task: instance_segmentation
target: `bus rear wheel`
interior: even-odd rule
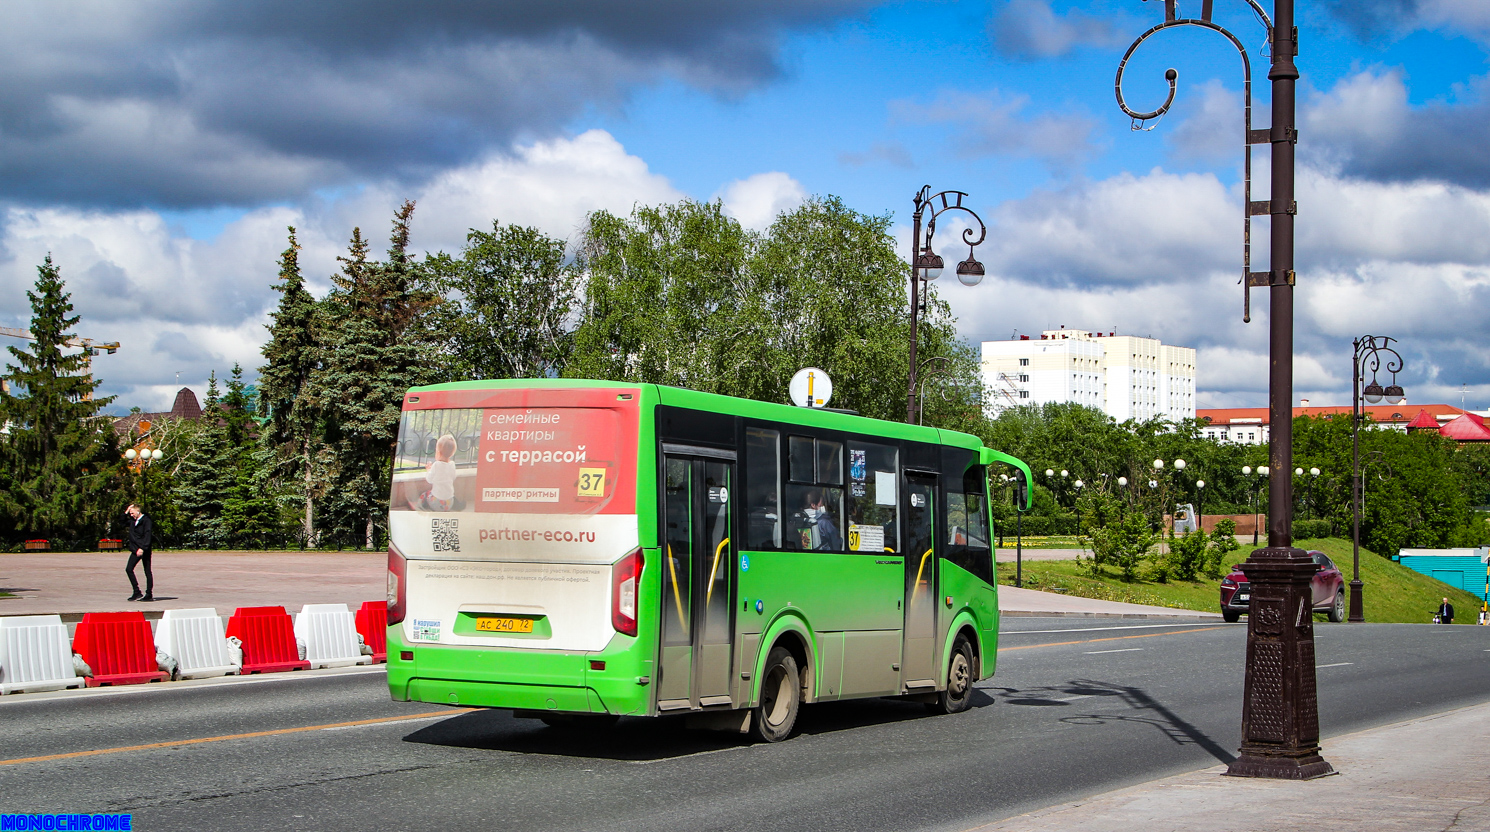
[[[800,674],[796,660],[790,652],[781,646],[776,646],[769,652],[763,677],[758,705],[752,711],[751,732],[759,741],[776,742],[787,739],[793,730],[801,703],[801,687]]]
[[[948,667],[948,676],[946,688],[938,694],[937,702],[928,706],[933,712],[943,714],[953,714],[967,710],[970,706],[975,680],[973,654],[971,645],[965,635],[959,635],[955,640]]]

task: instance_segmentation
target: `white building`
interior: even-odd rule
[[[990,395],[987,410],[991,417],[1010,407],[1051,402],[1073,402],[1099,409],[1121,422],[1162,417],[1175,420],[1195,417],[1195,349],[1165,345],[1156,339],[1063,329],[1044,331],[1038,341],[1026,336],[1007,341],[982,342],[982,376]]]

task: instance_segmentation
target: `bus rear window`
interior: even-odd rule
[[[527,407],[523,408],[461,408],[406,411],[402,416],[394,463],[390,509],[432,512],[488,512],[550,514],[596,514],[609,506],[623,477],[634,477],[636,437],[624,435],[621,413],[604,407]],[[606,511],[635,512],[635,506],[612,506]],[[622,492],[633,493],[628,483]]]

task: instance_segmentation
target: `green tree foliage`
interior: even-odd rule
[[[174,503],[180,525],[177,531],[186,545],[204,548],[221,548],[231,545],[232,529],[225,521],[224,505],[232,496],[236,483],[232,449],[220,406],[221,391],[214,371],[210,376],[200,427],[190,448],[184,448],[174,475],[175,492]]]
[[[1483,545],[1490,540],[1485,524],[1474,512],[1474,497],[1486,489],[1482,449],[1461,446],[1433,431],[1407,433],[1364,426],[1359,434],[1363,495],[1361,544],[1388,557],[1403,548],[1434,548]],[[1352,526],[1352,455],[1350,418],[1299,418],[1294,421],[1295,463],[1301,468],[1319,467],[1323,473],[1316,481],[1296,480],[1295,488],[1308,512],[1329,520],[1338,534],[1348,535]]]
[[[326,478],[317,476],[315,450],[321,436],[321,416],[310,390],[311,380],[321,361],[321,352],[313,326],[316,319],[317,302],[306,289],[298,261],[300,248],[294,227],[289,227],[288,247],[280,256],[279,281],[274,287],[281,297],[268,328],[270,337],[261,351],[267,362],[260,369],[259,386],[260,418],[267,417],[261,435],[263,469],[259,473],[265,489],[298,508],[302,540],[312,544],[316,538],[314,507],[318,492],[317,485]]]
[[[908,329],[908,269],[895,251],[888,218],[855,213],[835,197],[816,198],[783,215],[763,234],[752,233],[724,214],[720,204],[685,201],[675,205],[636,209],[628,219],[599,211],[589,217],[575,261],[586,281],[572,355],[563,375],[667,384],[767,401],[785,401],[790,376],[805,365],[823,368],[835,382],[833,404],[879,418],[901,419],[905,411]],[[919,336],[923,356],[948,356],[954,362],[935,398],[938,413],[976,420],[977,370],[971,349],[958,342],[948,308],[931,292]]]
[[[408,388],[442,377],[432,356],[424,315],[438,302],[425,271],[406,253],[414,204],[406,201],[395,215],[387,262],[379,263],[367,259],[368,246],[355,228],[340,273],[332,277],[336,287],[319,306],[315,327],[322,357],[310,380],[312,403],[323,419],[324,443],[318,454],[317,470],[324,476],[325,514],[339,537],[356,536],[368,548],[375,547],[375,526],[386,517],[392,447],[396,439],[404,394]]]
[[[432,313],[431,328],[443,336],[446,353],[445,372],[449,379],[539,378],[554,374],[565,364],[569,350],[569,321],[577,301],[577,273],[565,261],[565,241],[547,236],[536,228],[502,224],[493,220],[491,232],[471,229],[459,258],[442,252],[426,259],[425,267],[431,276],[433,287],[448,299]]]
[[[54,539],[71,544],[100,535],[127,502],[120,456],[110,419],[99,414],[113,397],[92,397],[98,382],[85,374],[84,354],[63,352],[78,320],[59,272],[49,254],[39,268],[33,290],[27,292],[32,311],[30,330],[34,338],[27,348],[7,347],[16,363],[7,365],[6,376],[12,389],[0,393],[0,412],[8,424],[8,435],[0,447],[0,466],[5,470],[6,486],[0,493],[0,513],[9,523],[13,537]]]

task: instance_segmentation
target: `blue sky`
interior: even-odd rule
[[[810,0],[488,3],[431,0],[414,16],[388,0],[307,4],[276,0],[238,4],[228,13],[202,0],[139,0],[100,7],[83,1],[0,8],[10,66],[0,76],[0,322],[22,325],[35,265],[50,250],[72,288],[85,335],[124,342],[97,370],[122,407],[168,405],[177,373],[200,392],[209,370],[256,366],[286,224],[300,228],[307,274],[322,288],[353,225],[380,240],[396,203],[416,198],[415,247],[454,250],[467,229],[500,218],[571,238],[588,211],[681,199],[721,199],[741,221],[757,229],[810,194],[837,194],[863,213],[891,213],[904,241],[911,197],[922,185],[963,190],[989,225],[987,282],[973,289],[939,284],[970,340],[1063,326],[1149,335],[1198,348],[1201,406],[1261,405],[1266,399],[1266,317],[1241,324],[1240,59],[1220,35],[1195,29],[1165,32],[1146,43],[1130,64],[1124,94],[1142,110],[1162,102],[1166,67],[1181,72],[1175,108],[1150,132],[1133,132],[1113,100],[1113,75],[1127,44],[1164,15],[1158,0],[895,2]],[[1350,337],[1369,333],[1401,339],[1410,402],[1446,401],[1490,408],[1490,360],[1482,346],[1490,267],[1490,4],[1477,0],[1302,0],[1297,394],[1318,403],[1348,402]],[[1246,44],[1254,64],[1254,127],[1270,123],[1262,29],[1242,0],[1216,0],[1217,18]],[[1254,198],[1267,198],[1267,151],[1254,158]],[[1257,222],[1253,268],[1266,268],[1266,220]],[[1199,0],[1181,0],[1181,13],[1199,14]]]

